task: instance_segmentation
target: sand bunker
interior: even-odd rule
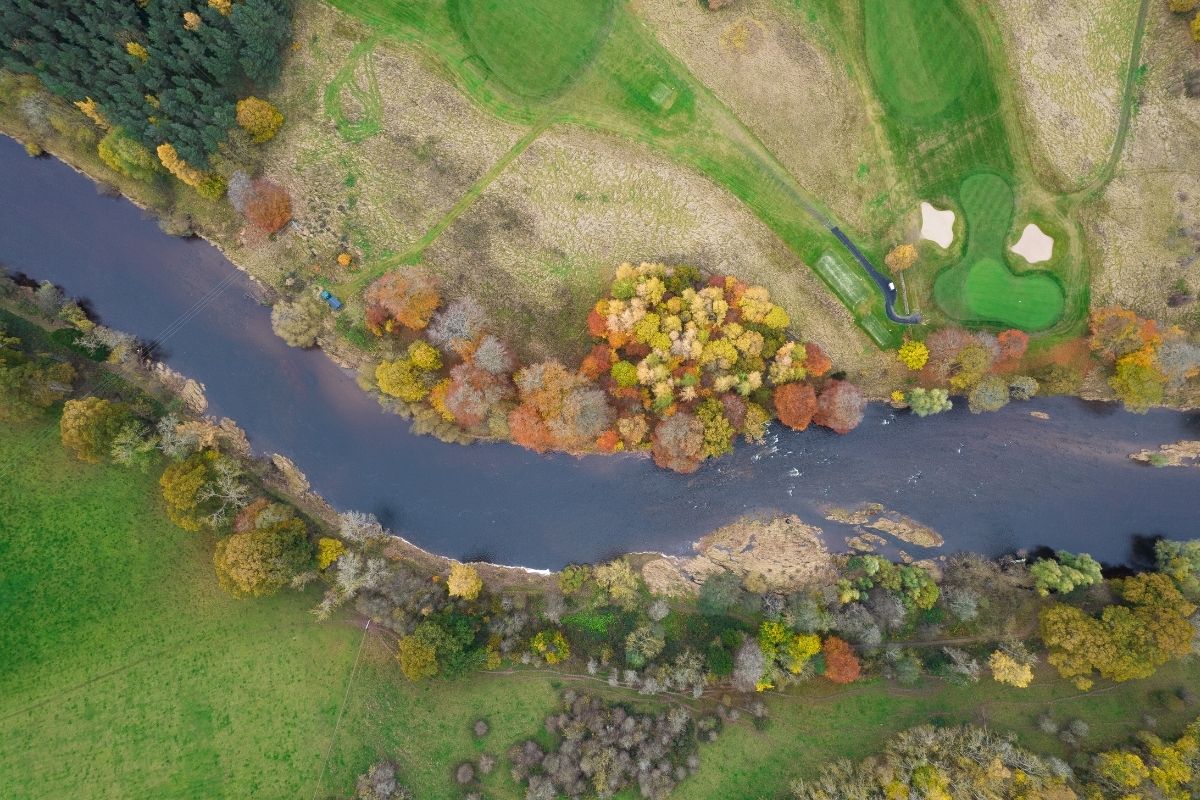
[[[1038,263],[1049,260],[1052,255],[1054,239],[1046,234],[1035,224],[1030,223],[1026,226],[1019,241],[1010,250],[1023,257],[1030,263]]]
[[[955,219],[955,213],[950,210],[940,210],[926,202],[921,202],[922,219],[921,238],[932,241],[944,248],[948,248],[953,242],[954,238],[953,227]]]

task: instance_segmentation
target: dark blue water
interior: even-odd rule
[[[836,547],[852,529],[822,520],[820,507],[876,501],[938,529],[948,542],[941,552],[972,550],[991,554],[1040,545],[1086,551],[1112,564],[1131,561],[1134,536],[1200,536],[1195,500],[1200,494],[1200,470],[1147,468],[1126,459],[1136,449],[1200,436],[1198,415],[1164,411],[1138,416],[1104,405],[1063,398],[1011,405],[999,413],[975,416],[962,409],[925,421],[875,405],[859,428],[845,437],[820,429],[778,433],[767,447],[745,447],[687,477],[662,471],[638,456],[540,456],[504,443],[458,447],[408,433],[406,421],[385,413],[321,352],[290,349],[271,333],[268,310],[252,301],[250,281],[204,241],[170,238],[130,202],[97,194],[92,182],[54,159],[29,159],[18,144],[0,136],[0,263],[86,299],[105,324],[161,343],[165,363],[205,384],[212,414],[231,417],[245,429],[255,450],[289,456],[335,508],[372,511],[404,537],[437,553],[545,568],[637,550],[686,551],[698,537],[748,512],[783,511],[824,526]],[[1029,416],[1033,409],[1051,414],[1047,422]]]

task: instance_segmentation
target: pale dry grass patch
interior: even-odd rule
[[[530,358],[559,354],[581,355],[589,344],[584,323],[587,311],[604,292],[616,266],[623,261],[655,261],[694,265],[707,272],[728,273],[767,287],[792,316],[799,332],[825,346],[837,365],[852,371],[868,370],[881,356],[820,280],[745,206],[707,179],[642,146],[580,129],[552,129],[535,142],[485,191],[478,201],[426,253],[426,262],[456,289],[474,295],[488,306],[510,340]]]
[[[830,52],[798,14],[781,13],[770,0],[751,0],[714,14],[695,2],[679,3],[672,0],[636,0],[632,10],[652,26],[660,42],[687,66],[774,154],[806,191],[823,201],[839,218],[860,229],[874,228],[881,221],[872,218],[872,199],[881,192],[881,176],[887,172],[856,83],[847,75],[846,56]]]
[[[1140,0],[999,0],[991,5],[1005,35],[1010,65],[1017,83],[1017,96],[1023,108],[1023,118],[1034,145],[1043,153],[1043,160],[1066,184],[1078,183],[1105,163],[1116,134],[1125,72]]]
[[[510,125],[475,107],[417,46],[369,41],[369,32],[353,19],[323,4],[305,3],[298,5],[295,39],[298,43],[283,70],[281,84],[273,97],[288,118],[283,133],[268,146],[265,160],[267,175],[292,191],[294,222],[287,233],[237,258],[268,279],[308,262],[331,263],[338,252],[349,250],[366,261],[403,251],[417,241],[524,132],[519,126]],[[379,132],[358,139],[342,135],[326,107],[325,90],[345,70],[351,71],[348,83],[367,90],[373,75],[378,90]],[[355,121],[372,112],[344,86],[336,110],[345,117]]]

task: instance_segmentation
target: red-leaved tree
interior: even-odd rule
[[[817,398],[814,390],[810,384],[794,382],[775,387],[773,397],[776,413],[780,421],[794,430],[805,430],[812,420],[817,407]]]
[[[864,415],[865,401],[860,391],[855,385],[848,382],[835,380],[830,382],[822,392],[817,401],[817,410],[812,419],[818,424],[829,428],[840,434],[848,433],[860,423]]]
[[[259,230],[268,234],[278,231],[288,223],[292,216],[290,197],[287,190],[275,183],[265,179],[257,179],[250,185],[248,197],[245,202],[245,215],[248,221]]]
[[[825,660],[825,677],[834,683],[843,684],[848,684],[853,682],[861,676],[861,665],[851,646],[843,640],[834,636],[829,636],[824,641],[822,648]]]

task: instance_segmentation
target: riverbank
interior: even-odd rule
[[[930,421],[872,404],[860,429],[844,437],[816,429],[798,433],[773,428],[765,446],[743,446],[686,479],[657,469],[647,460],[626,454],[582,457],[535,453],[493,442],[458,449],[411,433],[403,420],[385,412],[322,353],[289,348],[273,334],[253,283],[205,242],[169,238],[130,204],[97,194],[90,183],[59,162],[29,160],[18,146],[0,141],[0,165],[8,179],[0,188],[10,222],[0,233],[0,261],[40,279],[48,279],[87,299],[106,324],[161,343],[163,361],[206,386],[210,414],[238,420],[256,453],[279,453],[291,460],[333,507],[374,512],[389,527],[424,549],[456,558],[547,568],[645,550],[685,556],[694,540],[747,514],[792,515],[821,531],[828,549],[840,552],[855,528],[827,522],[822,508],[878,502],[943,534],[946,552],[970,550],[991,554],[1040,546],[1087,551],[1112,564],[1135,560],[1131,537],[1150,531],[1178,537],[1190,535],[1193,525],[1181,499],[1197,489],[1191,473],[1148,470],[1127,460],[1129,452],[1191,437],[1189,416],[1160,410],[1136,417],[1114,407],[1061,398],[1038,399],[980,416],[959,408]],[[915,560],[930,555],[912,547]]]

